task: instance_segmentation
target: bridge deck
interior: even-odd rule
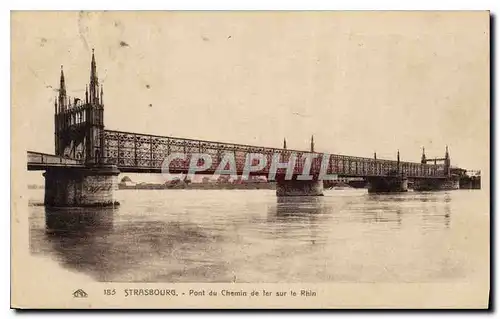
[[[27,152],[28,160],[28,170],[45,170],[49,167],[82,167],[83,165],[82,161],[77,160],[73,159],[65,158],[50,154],[43,153],[37,152],[29,151]]]

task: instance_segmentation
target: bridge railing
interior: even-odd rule
[[[169,166],[172,171],[184,172],[188,170],[191,156],[196,153],[208,154],[211,159],[211,164],[205,172],[214,172],[219,166],[228,152],[234,157],[238,175],[242,172],[245,166],[248,154],[253,153],[263,154],[266,159],[266,165],[259,173],[268,175],[273,157],[277,153],[281,162],[288,162],[292,153],[297,154],[297,160],[293,174],[301,174],[304,166],[305,157],[313,154],[317,157],[311,161],[311,175],[320,173],[324,153],[314,153],[295,150],[208,141],[150,135],[116,131],[104,130],[104,145],[103,162],[110,164],[115,164],[122,168],[160,170],[165,159],[169,155],[175,153],[183,153],[187,158],[173,160]],[[404,162],[399,162],[391,160],[367,158],[334,154],[330,154],[326,170],[326,174],[333,174],[356,177],[361,176],[393,175],[395,171],[410,177],[442,177],[446,176],[444,165],[439,165]],[[277,174],[284,174],[286,169],[277,169]]]
[[[58,156],[44,153],[28,151],[27,155],[29,164],[35,164],[58,165],[78,165],[82,164],[82,162],[78,160],[60,157]]]

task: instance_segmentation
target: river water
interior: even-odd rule
[[[122,205],[114,209],[48,209],[35,203],[43,202],[43,190],[30,190],[31,200],[35,205],[30,206],[30,250],[32,255],[51,260],[66,270],[87,275],[97,281],[132,282],[288,282],[445,282],[466,281],[487,266],[484,253],[488,248],[488,211],[473,209],[482,191],[459,190],[446,192],[410,192],[402,194],[381,195],[367,194],[366,190],[328,190],[323,197],[276,198],[274,190],[118,190],[115,195]]]

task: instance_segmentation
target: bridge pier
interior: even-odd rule
[[[45,180],[45,190],[44,205],[54,207],[97,207],[112,206],[118,204],[114,199],[114,192],[117,187],[117,178],[119,171],[116,166],[110,165],[108,166],[78,167],[48,167],[44,174]]]
[[[449,190],[460,189],[459,178],[452,177],[444,179],[438,179],[428,178],[416,179],[414,180],[413,187],[414,191],[426,191]]]
[[[404,192],[408,192],[408,181],[406,177],[398,176],[367,176],[368,188],[368,193],[387,193]]]
[[[459,188],[462,189],[481,189],[481,176],[463,176],[459,178]]]
[[[295,176],[292,180],[285,180],[284,177],[278,177],[276,181],[276,196],[280,197],[291,196],[323,196],[323,181],[315,179],[311,180],[297,180]]]

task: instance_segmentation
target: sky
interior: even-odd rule
[[[489,16],[486,12],[122,12],[13,12],[12,17],[12,102],[15,147],[53,154],[53,103],[58,89],[60,66],[64,66],[68,96],[82,98],[89,79],[91,50],[95,48],[99,80],[104,85],[105,129],[275,147],[281,147],[285,137],[289,148],[308,150],[312,134],[316,143],[316,151],[370,157],[376,150],[378,158],[395,159],[398,148],[403,161],[419,161],[423,145],[428,157],[443,157],[445,145],[449,146],[452,165],[489,171]]]

